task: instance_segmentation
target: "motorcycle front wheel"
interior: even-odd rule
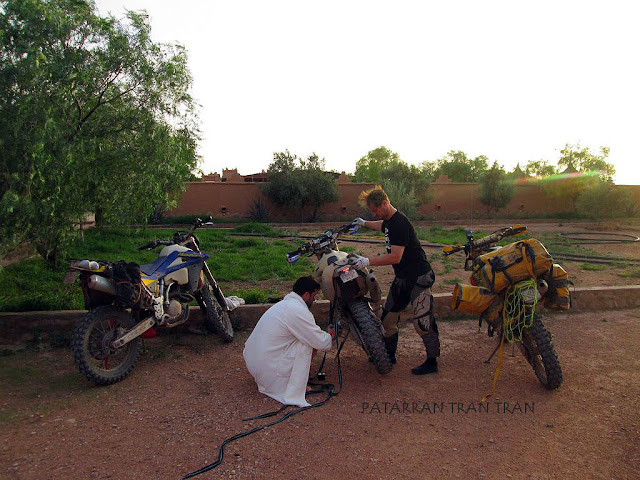
[[[378,373],[382,375],[389,373],[393,366],[387,352],[382,333],[378,319],[365,301],[357,301],[349,305],[349,310],[358,329],[363,343],[363,348],[373,363]]]
[[[557,388],[561,385],[563,380],[561,368],[549,333],[545,328],[539,317],[535,316],[534,321],[532,326],[523,330],[522,337],[522,343],[518,344],[521,351],[532,367],[541,384],[547,389],[552,390]]]
[[[113,349],[110,344],[120,335],[134,326],[135,320],[124,310],[111,305],[106,305],[90,310],[79,322],[73,331],[72,348],[74,362],[80,372],[97,385],[109,385],[119,382],[129,374],[137,362],[141,348],[141,341],[139,337],[134,339],[118,349]]]
[[[206,318],[206,325],[221,337],[227,343],[232,341],[234,337],[234,331],[227,311],[222,309],[214,294],[210,285],[209,284],[205,284],[201,291],[201,298],[204,306],[204,310]]]

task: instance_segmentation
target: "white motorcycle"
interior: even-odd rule
[[[313,276],[320,285],[325,298],[329,299],[331,303],[330,326],[336,318],[340,318],[340,325],[348,329],[347,334],[353,329],[357,341],[373,363],[378,373],[387,375],[392,369],[392,364],[387,352],[383,338],[381,323],[370,305],[379,305],[381,301],[381,290],[373,272],[369,270],[357,270],[352,266],[356,256],[339,250],[336,240],[345,233],[355,234],[360,227],[351,223],[333,230],[329,230],[287,255],[287,262],[294,263],[303,255],[315,255],[318,259]]]

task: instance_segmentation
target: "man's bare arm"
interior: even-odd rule
[[[369,266],[379,266],[392,265],[396,264],[400,262],[405,248],[404,246],[392,245],[391,248],[391,253],[369,258]]]
[[[381,231],[383,221],[381,220],[377,220],[379,221],[365,221],[364,226],[375,230]]]

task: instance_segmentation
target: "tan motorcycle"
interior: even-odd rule
[[[358,270],[352,267],[356,256],[339,250],[337,243],[338,238],[345,233],[355,234],[360,227],[351,223],[326,232],[303,245],[296,250],[287,254],[288,263],[294,263],[302,256],[316,256],[318,260],[313,275],[314,279],[320,283],[324,297],[330,301],[330,326],[338,318],[341,326],[347,329],[347,335],[353,330],[356,339],[375,366],[377,373],[386,374],[392,370],[392,364],[387,352],[383,338],[381,323],[373,311],[371,305],[379,305],[381,301],[381,291],[372,269]]]

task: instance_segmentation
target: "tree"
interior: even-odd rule
[[[623,190],[609,182],[602,179],[580,193],[576,203],[577,211],[590,217],[596,219],[602,218],[621,217],[632,213],[635,206],[630,192]]]
[[[615,173],[615,167],[605,161],[611,150],[607,147],[601,147],[601,155],[592,154],[588,147],[580,148],[580,145],[574,146],[567,143],[561,153],[562,157],[558,160],[558,165],[564,168],[569,172],[595,173],[604,180],[611,182]]]
[[[492,210],[497,213],[500,209],[506,207],[511,201],[515,192],[515,188],[513,184],[509,179],[503,168],[495,160],[492,167],[483,174],[480,180],[480,201],[487,206],[489,214]]]
[[[429,201],[428,187],[433,180],[432,170],[429,169],[430,164],[424,164],[420,166],[410,165],[400,159],[398,154],[383,146],[369,152],[356,163],[356,170],[353,177],[354,181],[364,181],[382,184],[385,191],[389,188],[396,188],[412,192],[415,197],[415,201],[418,205]]]
[[[570,205],[571,211],[576,212],[578,199],[583,192],[596,186],[600,180],[611,183],[616,169],[605,161],[609,153],[608,147],[601,147],[601,155],[593,155],[588,148],[566,144],[561,152],[561,157],[558,161],[559,167],[564,168],[562,176],[543,178],[540,183],[545,194],[560,201]]]
[[[157,205],[170,206],[199,161],[196,155],[197,134],[195,105],[189,94],[191,82],[185,49],[178,45],[155,44],[150,37],[150,27],[146,14],[129,12],[126,22],[97,16],[92,2],[85,0],[6,0],[0,2],[0,214],[0,239],[4,247],[22,241],[32,242],[40,254],[52,264],[57,262],[75,231],[74,224],[82,220],[87,212],[95,212],[98,220],[147,220]]]
[[[316,221],[318,217],[318,211],[324,204],[337,201],[339,197],[338,189],[332,175],[324,172],[325,160],[321,159],[314,153],[304,160],[287,151],[274,153],[274,160],[268,168],[269,182],[260,185],[261,192],[272,202],[279,207],[299,210],[303,216],[308,208],[312,211],[309,214],[310,221]]]
[[[526,164],[525,169],[525,174],[529,176],[538,177],[545,177],[556,174],[556,168],[545,160],[539,160],[537,161],[530,161]]]
[[[446,175],[452,182],[478,182],[484,173],[488,168],[488,157],[481,155],[473,159],[469,159],[465,153],[461,151],[452,151],[448,152],[446,156],[438,159],[435,174],[436,179],[440,175]]]
[[[381,146],[376,149],[369,151],[366,156],[360,158],[356,163],[356,167],[353,178],[354,182],[381,182],[382,178],[382,171],[401,161],[399,155],[385,147]]]
[[[419,219],[420,215],[419,208],[419,200],[412,187],[400,181],[394,180],[388,180],[383,185],[383,189],[388,196],[392,205],[406,215],[409,219],[414,220]]]

